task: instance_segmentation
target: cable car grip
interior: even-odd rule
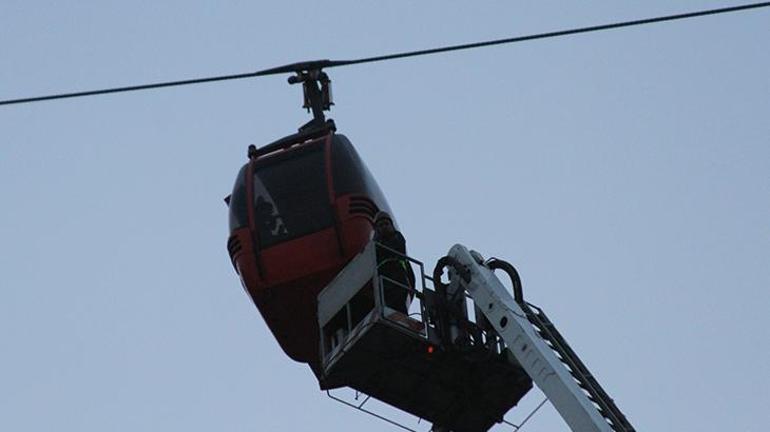
[[[312,111],[314,119],[309,124],[302,128],[312,125],[322,125],[325,121],[323,111],[328,111],[333,104],[331,92],[331,81],[326,73],[319,68],[297,71],[295,75],[288,77],[288,84],[296,84],[301,83],[303,87],[303,106],[308,112]]]

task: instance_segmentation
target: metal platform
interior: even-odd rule
[[[436,291],[426,287],[426,281],[432,285],[432,279],[425,276],[422,263],[405,257],[419,273],[418,287],[409,287],[402,281],[394,280],[378,273],[377,262],[377,244],[371,243],[319,294],[318,302],[322,368],[319,382],[322,390],[349,387],[449,430],[457,432],[483,432],[502,420],[504,415],[532,388],[532,381],[508,352],[493,331],[480,329],[470,318],[464,324],[465,332],[461,342],[448,343],[438,329],[436,304],[440,304]],[[407,290],[414,299],[408,317],[405,308],[388,304],[385,298],[405,298]],[[404,290],[403,295],[392,296],[393,290]]]

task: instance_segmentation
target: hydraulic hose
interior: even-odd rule
[[[451,267],[466,282],[470,281],[470,271],[452,256],[445,256],[439,259],[433,271],[433,281],[436,288],[437,315],[438,321],[437,329],[443,346],[448,349],[455,349],[452,333],[452,327],[458,323],[451,316],[458,316],[459,313],[456,302],[458,291],[450,297],[448,293],[448,285],[443,283],[441,280],[444,268]],[[461,289],[458,294],[463,294]]]
[[[452,267],[457,272],[464,281],[469,282],[470,280],[470,274],[467,268],[466,268],[453,257],[449,256],[445,256],[439,259],[433,271],[433,280],[438,291],[440,288],[442,296],[446,294],[447,285],[441,282],[441,276],[445,267]]]
[[[524,304],[522,284],[520,277],[514,266],[508,262],[497,258],[490,258],[486,263],[487,267],[493,270],[499,269],[504,271],[509,277],[513,287],[513,292],[515,301],[520,304]]]

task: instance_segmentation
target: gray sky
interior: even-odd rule
[[[523,44],[330,70],[337,104],[331,114],[377,176],[407,238],[410,253],[431,266],[454,242],[512,261],[522,273],[527,298],[544,308],[639,431],[764,431],[770,418],[770,265],[770,48],[770,11],[764,10]],[[226,252],[227,220],[224,202],[250,143],[262,144],[289,133],[308,118],[299,108],[301,92],[278,77],[0,108],[0,372],[0,431],[197,431],[394,430],[391,426],[336,404],[320,393],[309,369],[285,357],[238,282]],[[305,59],[352,58],[727,5],[716,1],[467,2],[447,1],[397,2],[223,2],[5,1],[0,3],[0,99],[84,89],[250,71]],[[550,406],[529,423],[528,431],[568,430]],[[520,420],[540,396],[534,393],[507,417]]]

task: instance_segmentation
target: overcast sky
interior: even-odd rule
[[[376,175],[406,236],[410,253],[431,267],[455,242],[513,262],[522,274],[526,298],[543,307],[639,431],[765,431],[770,420],[770,120],[770,9],[331,70],[336,104],[331,114]],[[390,425],[337,404],[320,392],[309,369],[286,358],[241,286],[226,254],[227,214],[224,202],[250,143],[263,144],[287,134],[306,121],[300,89],[277,77],[0,108],[0,431],[394,431]],[[0,1],[0,99],[248,71],[309,59],[346,59],[736,4],[722,1],[569,2],[349,1],[326,2],[80,1]],[[569,430],[549,405],[523,430],[544,432]],[[507,418],[517,422],[543,397],[534,390]],[[375,407],[421,431],[430,427],[385,407]]]

